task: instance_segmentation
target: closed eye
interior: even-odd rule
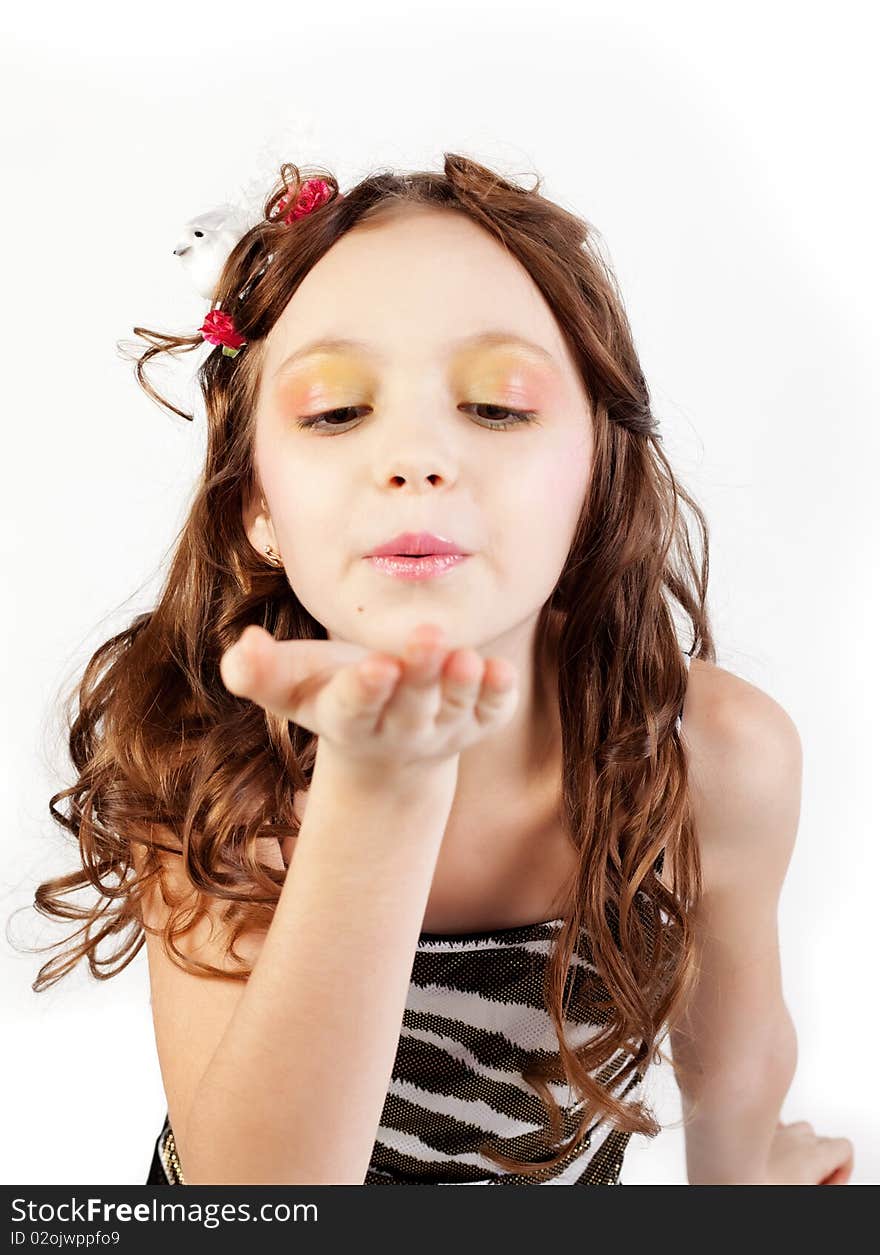
[[[466,409],[493,411],[497,414],[509,416],[502,420],[481,420],[481,425],[493,428],[504,429],[535,421],[537,417],[537,411],[527,411],[515,410],[487,403],[468,403],[459,408]],[[302,428],[315,428],[319,430],[327,430],[341,427],[346,422],[336,423],[328,421],[334,416],[347,414],[352,411],[369,409],[369,407],[347,406],[329,410],[306,418],[298,419],[298,425]]]

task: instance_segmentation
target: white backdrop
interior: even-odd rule
[[[41,996],[30,989],[39,962],[9,942],[48,942],[64,931],[17,909],[31,900],[35,884],[74,865],[47,810],[49,796],[75,779],[60,737],[58,699],[98,645],[150,604],[202,458],[203,424],[171,419],[144,397],[114,345],[137,325],[192,332],[207,312],[171,252],[185,220],[259,182],[268,189],[282,160],[326,164],[345,189],[375,166],[441,168],[443,151],[460,151],[515,176],[542,173],[545,192],[598,226],[618,276],[670,458],[709,515],[712,608],[721,664],[766,690],[792,714],[805,748],[801,828],[779,911],[785,994],[799,1033],[799,1067],[781,1115],[855,1142],[854,1183],[880,1182],[880,1106],[875,1075],[878,836],[872,773],[878,758],[876,641],[878,512],[877,229],[875,69],[865,4],[559,3],[434,2],[275,6],[217,1],[206,8],[152,0],[148,7],[56,3],[5,10],[0,55],[6,193],[2,207],[6,282],[2,311],[4,421],[3,810],[3,1090],[0,1177],[5,1183],[143,1183],[165,1107],[150,1015],[146,951],[109,983],[77,972]],[[674,1127],[652,1141],[632,1140],[623,1183],[685,1183],[683,1134]],[[196,354],[170,375],[152,374],[191,409]],[[659,1071],[652,1094],[664,1123],[681,1117],[671,1073]]]

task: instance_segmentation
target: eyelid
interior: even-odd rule
[[[506,430],[516,427],[539,423],[539,411],[526,409],[485,401],[462,403],[458,408],[465,411],[480,408],[497,410],[510,417],[497,420],[475,418],[478,425],[491,429]],[[339,405],[310,415],[298,416],[297,425],[300,429],[325,434],[345,431],[347,423],[334,424],[327,422],[328,417],[345,410],[357,410],[371,407],[354,405]]]

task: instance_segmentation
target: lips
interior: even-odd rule
[[[463,550],[456,542],[432,533],[422,532],[420,533],[402,533],[372,550],[366,557],[392,556],[400,556],[421,557],[429,555],[467,555],[467,551]]]

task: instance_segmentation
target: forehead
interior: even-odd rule
[[[459,212],[423,207],[407,207],[370,224],[361,224],[336,242],[305,277],[269,334],[264,368],[268,378],[310,361],[348,359],[387,366],[395,362],[435,366],[478,357],[507,357],[559,375],[575,372],[575,365],[555,317],[527,270],[487,232]]]

